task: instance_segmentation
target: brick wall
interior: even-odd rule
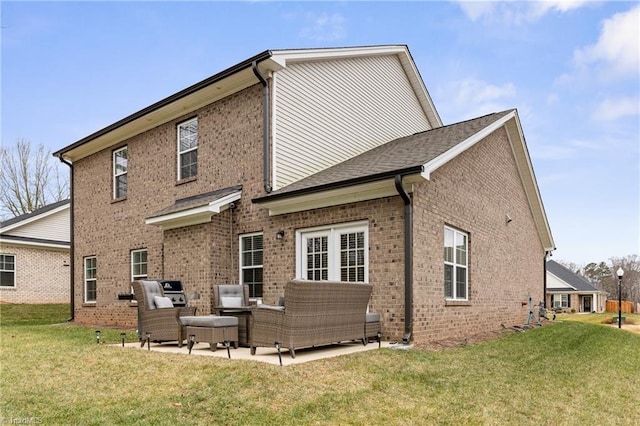
[[[149,276],[183,280],[187,292],[200,292],[200,299],[192,301],[200,314],[210,313],[212,284],[239,283],[239,236],[247,233],[264,232],[264,303],[275,303],[284,292],[285,283],[296,276],[296,230],[366,220],[369,226],[369,280],[373,286],[370,310],[381,313],[384,338],[400,340],[404,331],[403,202],[398,196],[345,205],[270,217],[267,211],[252,203],[251,199],[264,194],[262,186],[262,95],[260,86],[256,85],[191,114],[128,140],[129,163],[127,200],[113,202],[111,198],[111,148],[74,163],[76,238],[76,322],[134,327],[137,313],[130,303],[117,300],[117,294],[130,291],[130,250],[147,248]],[[542,297],[542,261],[543,255],[505,132],[500,130],[432,174],[432,180],[415,186],[414,263],[414,339],[419,342],[466,335],[481,330],[525,322],[528,310],[519,304],[530,294],[536,298]],[[243,184],[242,198],[230,209],[213,216],[211,223],[165,231],[144,223],[145,218],[184,197],[204,193],[237,184]],[[443,232],[445,223],[470,233],[470,301],[465,306],[446,304],[443,295]],[[176,124],[197,114],[199,127],[198,178],[188,182],[176,183]],[[83,256],[97,256],[98,278],[98,295],[96,304],[83,304]],[[286,231],[283,240],[275,237],[279,230]],[[514,219],[511,224],[504,223],[506,213]]]
[[[4,244],[0,251],[4,254],[11,254],[16,256],[16,286],[12,288],[0,287],[0,302],[7,303],[24,303],[33,304],[56,303],[70,303],[70,256],[68,250],[58,250],[26,247]]]
[[[531,296],[536,303],[543,299],[544,253],[519,176],[505,130],[501,128],[433,173],[430,181],[416,185],[414,192],[415,217],[414,222],[414,279],[414,329],[416,342],[460,337],[489,330],[498,330],[503,325],[525,324],[529,308],[521,305]],[[469,303],[447,302],[444,297],[444,278],[443,245],[445,224],[466,232],[469,236]],[[506,220],[506,214],[513,218],[509,224]]]

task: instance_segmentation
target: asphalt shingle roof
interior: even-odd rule
[[[437,128],[396,139],[322,171],[293,183],[266,196],[255,199],[255,201],[283,198],[320,189],[344,186],[366,179],[373,181],[378,177],[385,178],[390,175],[408,171],[418,173],[423,165],[445,153],[491,124],[513,111],[507,110],[458,123]]]
[[[154,213],[147,217],[148,219],[182,211],[203,206],[220,199],[235,192],[242,190],[242,184],[222,189],[176,200],[175,203],[161,210]]]
[[[547,263],[547,271],[573,287],[578,291],[585,292],[596,292],[601,291],[584,278],[574,273],[570,270],[562,265],[550,259]],[[565,289],[556,289],[559,290],[563,290],[568,291]]]

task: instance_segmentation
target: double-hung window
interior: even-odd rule
[[[197,159],[198,137],[198,121],[196,117],[182,123],[178,124],[177,128],[178,142],[177,140],[178,152],[178,180],[181,180],[197,176]]]
[[[113,151],[113,199],[119,199],[127,196],[127,182],[128,160],[128,151],[126,146]]]
[[[444,288],[445,298],[455,300],[468,300],[468,234],[445,226],[444,235]]]
[[[345,224],[324,228],[316,228],[298,231],[297,240],[297,276],[303,279],[319,281],[329,280],[334,281],[361,282],[368,282],[368,223],[361,222],[353,224]]]
[[[552,307],[555,308],[568,308],[570,307],[569,303],[570,303],[568,294],[552,294]]]
[[[147,249],[139,249],[131,251],[131,273],[132,281],[139,280],[147,278]]]
[[[15,255],[9,254],[0,254],[0,287],[16,287],[16,262]]]
[[[249,294],[250,298],[259,298],[263,297],[263,233],[254,233],[240,236],[240,283],[249,285]]]
[[[84,303],[95,303],[97,296],[97,261],[95,256],[91,257],[86,257],[84,260]]]

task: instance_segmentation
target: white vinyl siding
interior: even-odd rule
[[[303,230],[297,232],[297,273],[297,277],[303,279],[321,281],[368,282],[368,223],[341,224],[328,227]]]
[[[10,230],[7,235],[31,238],[45,239],[48,240],[70,242],[70,208],[65,208],[58,211]]]
[[[288,64],[286,68],[274,74],[274,123],[273,127],[274,149],[274,184],[277,189],[394,139],[431,128],[397,56],[379,56]]]

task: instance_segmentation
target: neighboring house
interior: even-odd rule
[[[132,279],[148,277],[182,280],[187,293],[199,293],[199,299],[190,300],[201,315],[211,313],[212,285],[225,283],[248,283],[252,298],[275,304],[289,279],[364,281],[374,285],[369,310],[381,313],[384,338],[419,342],[458,337],[527,321],[528,309],[520,303],[530,295],[541,301],[544,291],[544,261],[554,246],[517,112],[512,109],[444,127],[406,45],[265,51],[123,119],[54,153],[71,167],[73,179],[75,322],[135,327],[136,311],[130,302],[118,300],[118,293],[128,293]]]
[[[0,223],[0,301],[4,303],[28,303],[32,304],[55,303],[69,303],[70,297],[70,200],[64,200],[46,206],[31,213],[22,215]]]
[[[606,292],[597,288],[584,278],[576,274],[569,269],[558,263],[552,260],[548,260],[547,267],[546,306],[555,309],[561,309],[567,311],[575,310],[575,312],[605,312]]]

